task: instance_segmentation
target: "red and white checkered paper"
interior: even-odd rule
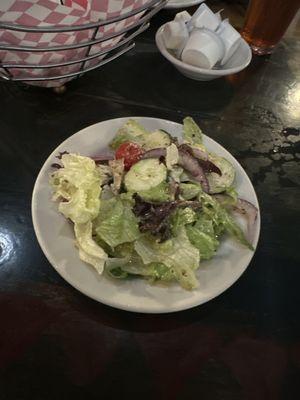
[[[123,14],[129,13],[135,9],[140,7],[150,1],[148,0],[91,0],[91,17],[92,21],[107,20]],[[133,24],[140,19],[144,12],[141,12],[131,17],[121,21],[101,27],[96,35],[96,39],[115,33]],[[105,49],[107,50],[117,44],[121,40],[124,35],[121,35],[96,45],[92,46],[90,54],[95,54]],[[99,60],[99,58],[87,62],[88,67],[95,65]]]
[[[61,5],[59,0],[0,0],[0,22],[5,22],[23,25],[45,27],[51,26],[80,25],[107,19],[126,13],[144,4],[150,0],[64,0],[64,5]],[[54,64],[84,58],[87,53],[87,48],[71,49],[73,50],[38,52],[10,51],[0,50],[0,63],[33,64],[38,68],[30,69],[9,68],[14,77],[27,76],[44,78],[80,71],[81,63],[68,66],[43,69],[37,67],[43,64]],[[75,32],[55,33],[30,33],[0,29],[0,44],[33,46],[37,48],[48,47],[86,42],[92,38],[94,30],[87,30]],[[143,13],[139,14],[125,20],[102,27],[98,30],[97,38],[116,32],[132,24],[140,18]],[[122,35],[109,40],[92,46],[89,54],[95,54],[105,49],[109,49],[120,41]],[[60,86],[73,78],[48,81],[27,81],[33,85],[52,87]],[[103,56],[89,61],[85,64],[85,68],[96,65]]]

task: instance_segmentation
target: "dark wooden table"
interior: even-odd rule
[[[300,38],[292,34],[286,37],[271,57],[255,58],[248,69],[237,75],[209,82],[196,82],[183,77],[158,53],[153,40],[154,31],[171,16],[169,12],[161,12],[153,21],[152,28],[139,39],[135,50],[116,61],[68,85],[67,92],[61,97],[48,90],[4,83],[0,84],[0,394],[0,400],[121,399],[200,399],[204,400],[279,399],[299,399],[300,335],[300,314],[299,212],[300,206],[299,180],[300,74]],[[185,115],[192,115],[206,133],[228,149],[242,164],[252,180],[260,202],[262,217],[261,236],[257,251],[247,270],[235,285],[213,301],[185,312],[163,315],[147,315],[128,313],[107,307],[85,297],[63,281],[47,261],[38,245],[32,226],[30,204],[33,186],[38,172],[49,153],[68,136],[91,124],[114,117],[147,116],[163,118],[180,122]]]

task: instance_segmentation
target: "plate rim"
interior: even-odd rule
[[[186,2],[183,0],[177,3],[172,1],[173,0],[169,0],[164,8],[167,9],[180,9],[194,6],[204,2],[204,0],[190,0]]]
[[[258,215],[256,228],[257,236],[255,243],[253,245],[255,250],[250,255],[249,260],[241,272],[237,275],[233,281],[223,287],[215,293],[201,301],[190,304],[176,307],[163,306],[159,309],[150,309],[141,305],[134,306],[130,305],[129,307],[125,304],[121,304],[110,299],[101,300],[87,292],[83,286],[83,288],[75,283],[70,281],[62,272],[62,271],[52,258],[41,236],[37,220],[39,220],[35,211],[36,195],[39,188],[39,181],[44,173],[44,169],[48,163],[57,153],[57,149],[62,146],[73,137],[77,135],[83,135],[85,131],[103,123],[108,123],[112,121],[120,121],[121,124],[129,119],[146,119],[154,121],[159,121],[176,126],[183,126],[180,123],[173,121],[161,118],[142,116],[129,116],[127,117],[119,117],[97,122],[81,129],[68,137],[57,146],[45,160],[36,178],[32,192],[31,207],[31,212],[33,225],[36,238],[43,253],[50,264],[65,281],[81,293],[94,300],[102,304],[125,311],[149,314],[157,314],[170,313],[182,311],[197,307],[208,302],[213,299],[216,298],[229,289],[241,277],[248,267],[253,258],[257,248],[261,231],[261,220],[260,207],[257,195],[253,185],[248,175],[237,159],[223,146],[209,136],[205,134],[202,135],[210,139],[211,141],[219,146],[234,159],[244,173],[248,184],[252,188],[258,211]]]

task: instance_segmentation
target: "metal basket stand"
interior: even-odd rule
[[[74,32],[94,29],[91,40],[84,42],[68,45],[39,48],[32,46],[18,46],[3,44],[0,43],[0,50],[10,51],[35,52],[49,52],[75,49],[82,48],[86,48],[86,52],[83,58],[60,63],[43,64],[43,65],[2,62],[0,61],[0,79],[7,81],[13,81],[30,82],[34,81],[41,82],[66,79],[73,79],[80,76],[85,73],[98,68],[114,60],[130,50],[135,46],[134,39],[148,28],[150,19],[165,6],[167,0],[151,0],[151,1],[132,11],[114,18],[84,25],[68,26],[32,27],[7,23],[0,23],[0,29],[24,32],[48,33]],[[14,77],[10,69],[48,69],[60,67],[64,67],[75,64],[81,64],[79,70],[75,72],[60,75],[45,77],[36,77],[23,75]],[[127,19],[141,12],[146,12],[139,20],[119,31],[112,34],[106,35],[100,38],[96,38],[99,28],[114,23]],[[103,50],[94,54],[90,54],[92,46],[104,42],[120,35],[125,35],[119,42],[108,50]],[[87,62],[101,56],[107,56],[94,66],[86,67]]]

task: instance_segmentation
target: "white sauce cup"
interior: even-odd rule
[[[206,29],[194,29],[191,33],[189,38],[182,52],[181,58],[183,62],[200,68],[211,69],[215,66],[216,63],[223,59],[224,55],[224,46],[221,40],[216,33]]]

